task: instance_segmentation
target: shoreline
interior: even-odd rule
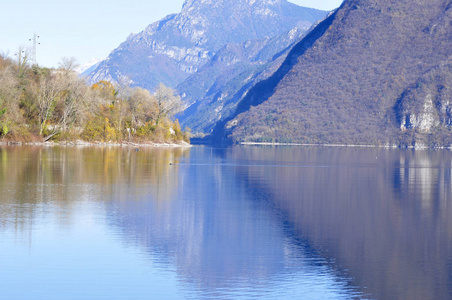
[[[240,142],[239,145],[250,146],[297,146],[320,147],[333,147],[356,148],[373,148],[396,149],[403,149],[426,150],[452,150],[452,145],[448,147],[442,146],[444,147],[429,147],[425,145],[413,146],[402,147],[397,145],[358,145],[336,144],[314,144],[292,143],[281,143],[259,142]]]
[[[118,147],[145,147],[168,148],[189,148],[193,146],[185,141],[178,143],[158,143],[150,142],[144,143],[122,142],[87,142],[80,140],[76,141],[50,142],[28,142],[0,141],[0,146],[44,146],[48,147],[59,146],[84,146],[88,147],[90,146],[111,147],[109,146]]]

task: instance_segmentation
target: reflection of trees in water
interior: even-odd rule
[[[341,268],[347,269],[360,286],[365,286],[380,299],[450,299],[452,295],[450,289],[452,274],[451,268],[452,240],[451,153],[446,151],[430,152],[369,149],[285,148],[235,148],[230,157],[240,157],[253,160],[257,164],[272,161],[289,167],[249,166],[241,170],[252,184],[268,191],[277,206],[286,213],[301,237],[305,238],[326,257],[333,258]]]
[[[339,268],[348,270],[358,284],[381,299],[451,299],[452,203],[451,153],[444,151],[432,152],[371,149],[270,147],[241,147],[218,150],[202,149],[142,149],[138,153],[130,148],[1,147],[0,152],[0,227],[15,225],[18,230],[31,229],[34,216],[43,213],[42,205],[55,206],[62,220],[69,220],[77,202],[85,200],[106,202],[109,222],[121,230],[125,241],[143,246],[161,261],[165,258],[176,267],[181,277],[205,288],[225,288],[238,284],[233,279],[253,278],[265,285],[268,279],[284,270],[288,271],[299,270],[300,266],[292,263],[304,252],[293,245],[295,239],[306,240],[312,248],[336,262]],[[194,151],[205,151],[197,156],[213,164],[204,166],[176,163]],[[273,215],[280,210],[293,229],[293,235],[288,237],[280,218]]]
[[[153,191],[159,191],[158,199],[164,200],[169,198],[178,184],[178,176],[169,176],[171,169],[178,167],[169,165],[187,154],[189,150],[181,148],[168,149],[158,148],[142,148],[140,152],[128,147],[0,147],[0,187],[2,194],[0,201],[0,220],[21,226],[32,221],[40,205],[50,205],[54,207],[59,207],[60,218],[67,221],[75,204],[79,201],[88,199],[92,201],[109,201],[113,195],[117,199],[122,199],[122,196],[132,197],[143,191],[143,187],[149,188]],[[175,171],[171,175],[178,175]]]
[[[450,204],[448,200],[452,199],[452,182],[451,171],[452,163],[450,153],[441,151],[436,152],[424,151],[409,151],[400,156],[400,169],[395,171],[394,180],[398,184],[400,195],[408,195],[407,199],[416,199],[419,210],[424,214],[442,214],[451,209]]]

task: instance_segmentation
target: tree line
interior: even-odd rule
[[[30,142],[83,140],[90,142],[172,142],[189,141],[189,132],[181,130],[178,120],[172,121],[173,116],[182,110],[182,102],[172,89],[161,83],[153,94],[142,88],[130,86],[130,80],[121,77],[118,83],[103,81],[90,85],[74,71],[77,65],[74,59],[63,58],[56,69],[42,68],[36,65],[30,65],[27,53],[20,50],[16,61],[4,55],[0,55],[0,140],[5,141]]]

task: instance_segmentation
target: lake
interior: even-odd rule
[[[138,151],[125,147],[60,147],[0,146],[0,298],[5,300],[42,299],[382,299],[452,299],[452,152],[444,151],[310,147],[266,147],[250,146],[219,148],[198,146],[191,148],[142,148]]]

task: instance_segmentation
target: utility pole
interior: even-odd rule
[[[38,39],[41,37],[36,35],[36,33],[35,31],[33,39],[29,39],[29,41],[33,41],[33,45],[32,54],[33,65],[37,65],[37,46],[41,44],[38,41]]]

